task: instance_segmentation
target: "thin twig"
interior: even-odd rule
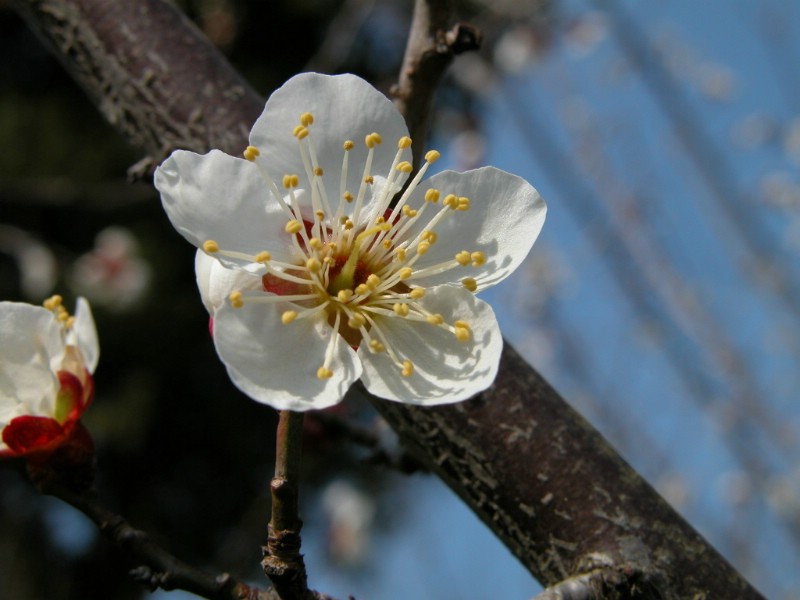
[[[135,528],[122,517],[103,506],[93,495],[76,493],[59,484],[49,483],[40,489],[45,493],[57,497],[87,515],[98,527],[105,536],[139,564],[131,573],[134,578],[153,589],[160,588],[167,590],[181,589],[211,600],[279,600],[279,596],[272,590],[258,590],[238,581],[226,573],[215,575],[197,569],[178,559],[158,544],[145,532]]]
[[[268,544],[263,548],[264,554],[262,565],[265,573],[272,581],[281,600],[302,600],[310,597],[307,585],[307,577],[303,558],[300,552],[301,543],[300,532],[302,522],[298,514],[298,488],[302,443],[303,413],[285,410],[280,412],[276,441],[276,458],[275,473],[271,482],[272,502],[272,513],[269,528]]]
[[[460,23],[450,27],[451,12],[449,0],[416,0],[411,28],[398,83],[392,90],[396,106],[405,117],[412,141],[412,148],[415,166],[419,165],[424,150],[431,106],[440,80],[456,55],[480,47],[481,37],[479,30],[472,25]]]

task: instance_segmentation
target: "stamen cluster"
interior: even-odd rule
[[[373,151],[384,140],[376,131],[365,136],[364,143],[368,151],[358,191],[347,189],[350,152],[355,148],[355,142],[346,139],[342,144],[342,164],[339,180],[340,197],[334,202],[328,197],[311,132],[314,116],[308,112],[302,114],[293,132],[305,170],[303,176],[289,172],[283,176],[280,189],[267,170],[258,147],[248,146],[243,156],[257,166],[273,200],[279,204],[287,220],[284,229],[294,247],[295,262],[279,262],[266,250],[250,255],[223,249],[213,240],[206,240],[201,247],[207,253],[250,262],[262,273],[263,291],[234,291],[228,297],[233,307],[241,307],[246,303],[289,303],[279,318],[287,326],[296,321],[323,316],[333,330],[323,364],[315,371],[318,379],[332,378],[331,363],[337,336],[342,336],[354,350],[365,344],[371,353],[386,352],[404,377],[414,374],[414,363],[391,346],[378,317],[419,321],[449,331],[461,342],[469,342],[472,338],[470,324],[464,320],[446,321],[442,314],[431,312],[420,301],[427,291],[414,280],[461,267],[482,266],[487,260],[483,251],[461,250],[450,260],[419,268],[415,265],[437,241],[436,227],[452,213],[470,210],[470,198],[447,194],[442,199],[440,190],[431,187],[425,192],[422,207],[411,208],[409,201],[427,170],[441,156],[435,149],[427,152],[422,166],[400,195],[402,177],[414,171],[411,163],[403,158],[410,153],[411,140],[407,135],[397,140],[397,151],[389,173],[380,177],[372,172]],[[460,280],[466,289],[475,292],[478,284],[471,276]],[[310,206],[300,203],[309,194]],[[427,223],[422,230],[418,226],[427,216]]]

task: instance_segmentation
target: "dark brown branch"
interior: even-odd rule
[[[202,152],[213,146],[238,155],[243,149],[247,133],[263,107],[259,97],[173,3],[162,0],[138,0],[134,2],[99,2],[95,0],[14,0],[13,5],[43,38],[76,81],[85,89],[106,119],[120,131],[128,141],[149,155],[138,167],[139,174],[148,173],[176,147]],[[152,35],[153,31],[165,32],[163,37]]]
[[[633,470],[584,419],[574,411],[509,345],[505,347],[496,384],[477,398],[460,404],[423,408],[377,400],[373,403],[399,434],[482,519],[544,585],[554,585],[571,576],[607,567],[635,570],[659,588],[663,600],[690,598],[705,592],[708,597],[751,599],[762,597]]]
[[[132,526],[122,517],[105,508],[94,497],[73,492],[63,486],[52,484],[43,487],[42,491],[59,498],[85,514],[94,522],[105,536],[140,565],[130,572],[134,578],[149,586],[151,590],[158,588],[169,590],[181,589],[211,600],[281,600],[273,590],[261,591],[236,580],[227,573],[213,575],[195,568],[179,560],[154,541],[147,533]]]
[[[412,149],[415,167],[419,165],[424,152],[428,129],[428,123],[435,94],[442,77],[456,55],[479,47],[481,42],[480,32],[472,25],[461,23],[451,27],[450,0],[416,0],[414,10],[411,29],[398,82],[392,91],[396,106],[405,117],[412,141]]]
[[[572,577],[546,589],[531,600],[612,600],[635,599],[643,600],[660,598],[659,592],[648,579],[648,575],[629,569],[614,569],[610,568],[598,570],[584,575]]]
[[[386,419],[469,505],[545,586],[600,568],[633,569],[658,586],[662,600],[690,598],[721,598],[754,599],[762,597],[725,560],[661,499],[565,401],[512,349],[506,346],[495,386],[477,399],[456,405],[424,409],[373,399]],[[260,112],[262,104],[248,94],[232,98],[215,97],[225,108],[206,105],[203,120],[208,123],[207,147],[243,147],[246,143],[246,132],[222,136],[214,114],[243,124]],[[159,49],[142,59],[165,65],[164,72],[181,72],[184,58],[169,42],[184,39],[183,24],[166,30],[161,16],[144,23],[134,14],[133,30],[142,32],[138,47]],[[43,4],[105,6],[107,19],[115,19],[114,11],[129,3],[108,3],[103,0],[15,1],[25,6],[32,25],[47,39],[59,36],[48,31],[49,17],[36,12]],[[417,101],[414,95],[432,96],[432,90],[412,86],[400,104],[412,124],[413,136],[421,141],[419,123],[424,122],[430,101]],[[165,77],[163,94],[202,94],[202,80],[172,82]],[[206,59],[209,71],[202,74],[211,81],[233,77],[224,61]],[[123,54],[131,51],[133,42],[113,35],[103,43]],[[163,137],[169,147],[172,130],[188,125],[184,120],[164,126]],[[142,3],[154,9],[174,10],[165,3],[149,0]],[[93,97],[118,96],[117,90],[92,90]],[[81,23],[82,29],[94,30],[92,21]],[[157,121],[144,128],[157,134]],[[131,139],[136,139],[124,126],[120,128]],[[200,144],[202,136],[191,141]]]

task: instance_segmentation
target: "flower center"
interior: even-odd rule
[[[267,171],[257,148],[250,146],[244,152],[245,158],[257,166],[265,182],[287,217],[285,229],[297,258],[291,262],[277,261],[267,250],[253,256],[221,249],[215,241],[209,239],[202,246],[205,252],[256,265],[263,270],[262,291],[234,291],[230,296],[231,306],[240,307],[246,302],[286,304],[288,308],[280,314],[284,326],[303,318],[324,318],[333,330],[318,377],[323,380],[332,376],[331,364],[340,338],[356,350],[365,345],[370,353],[386,353],[405,377],[413,375],[414,365],[393,348],[385,328],[388,319],[403,319],[449,330],[461,343],[472,340],[470,324],[459,320],[447,324],[443,315],[429,311],[423,303],[425,289],[415,284],[415,280],[457,268],[482,266],[486,260],[484,252],[463,250],[448,260],[418,268],[417,263],[437,241],[435,227],[452,213],[469,209],[470,199],[447,194],[441,203],[439,190],[431,188],[424,193],[425,203],[415,210],[408,203],[428,167],[440,157],[437,151],[428,151],[425,162],[395,204],[392,200],[402,187],[403,177],[413,171],[412,164],[401,159],[411,146],[410,137],[401,138],[389,173],[378,178],[371,171],[375,147],[383,142],[378,133],[366,135],[367,156],[359,188],[355,194],[347,189],[350,150],[356,146],[352,141],[345,141],[339,189],[340,199],[333,211],[310,132],[313,116],[305,112],[293,131],[305,169],[304,189],[300,189],[300,175],[288,174],[282,178],[283,194]],[[460,280],[469,291],[477,291],[477,283],[471,276]],[[298,202],[303,194],[311,194],[311,214]],[[418,226],[427,211],[433,211],[424,228]]]

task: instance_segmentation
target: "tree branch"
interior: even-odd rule
[[[647,485],[595,430],[584,420],[509,346],[505,348],[497,381],[486,393],[468,402],[433,408],[421,408],[372,399],[389,423],[484,521],[544,585],[554,585],[569,577],[612,566],[645,574],[663,600],[690,598],[763,598],[704,540]],[[111,88],[91,88],[90,95],[99,100],[119,98],[128,79],[135,81],[146,68],[162,74],[160,96],[199,97],[168,115],[174,122],[162,123],[160,111],[145,94],[138,97],[137,115],[152,116],[152,122],[126,121],[119,129],[136,144],[152,137],[166,148],[176,145],[175,130],[192,132],[191,144],[240,149],[246,144],[246,132],[239,127],[226,129],[221,123],[250,123],[264,105],[250,93],[202,97],[205,82],[236,79],[223,59],[208,57],[190,59],[205,66],[201,77],[174,80],[167,75],[185,72],[187,56],[180,44],[198,33],[182,20],[167,21],[158,11],[175,12],[165,1],[141,0],[150,13],[128,15],[127,3],[110,3],[100,0],[15,0],[39,34],[50,42],[68,64],[76,57],[62,49],[63,32],[41,8],[58,6],[63,11],[90,7],[79,30],[102,40],[101,48],[112,50],[111,56],[140,52],[136,70],[126,74],[121,64]],[[401,81],[399,104],[409,121],[415,142],[424,142],[424,122],[434,89],[429,86],[407,88]],[[132,31],[140,32],[132,41],[104,23],[126,19]],[[189,115],[193,106],[199,106],[204,135],[194,135]],[[196,52],[216,54],[207,44],[195,44]],[[419,82],[420,72],[404,71],[403,77]],[[83,78],[84,85],[94,86],[98,78]],[[141,48],[152,48],[153,52],[141,53]],[[139,126],[145,133],[130,131]],[[407,63],[418,64],[412,56]]]
[[[410,32],[398,83],[392,90],[396,106],[405,117],[412,141],[412,149],[415,167],[418,167],[424,152],[432,104],[439,82],[456,55],[479,48],[481,41],[480,31],[472,25],[460,23],[451,28],[450,0],[416,0]]]
[[[41,487],[43,492],[57,497],[87,515],[98,527],[105,536],[132,558],[142,564],[130,572],[135,579],[149,586],[152,591],[158,588],[166,590],[182,589],[211,600],[281,600],[275,592],[258,590],[236,580],[227,573],[213,575],[195,568],[179,560],[156,543],[147,533],[132,526],[122,517],[105,508],[92,495],[76,493],[61,485],[49,483]]]
[[[280,413],[276,437],[276,459],[275,472],[271,482],[272,502],[272,515],[269,525],[268,544],[263,548],[264,556],[262,564],[265,573],[272,581],[281,600],[301,600],[315,597],[309,594],[306,571],[302,555],[300,551],[301,543],[300,533],[302,522],[298,514],[298,487],[300,467],[304,414],[283,409]]]

